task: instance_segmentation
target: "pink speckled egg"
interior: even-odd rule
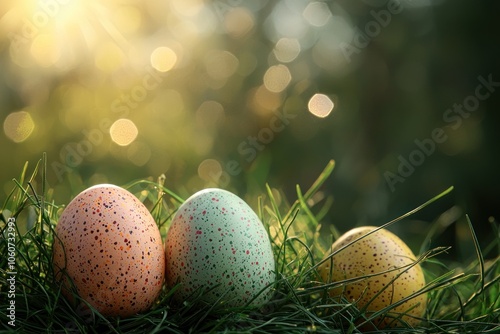
[[[55,230],[56,234],[53,249],[53,264],[57,279],[63,283],[63,294],[70,300],[74,299],[70,290],[73,283],[78,295],[104,315],[126,317],[149,309],[158,297],[164,280],[165,259],[160,232],[153,218],[145,206],[131,193],[120,187],[107,184],[102,184],[88,188],[73,199],[62,213]]]
[[[165,242],[166,258],[166,275],[168,287],[181,283],[175,293],[175,298],[181,301],[187,299],[192,295],[203,291],[203,300],[209,303],[223,302],[227,306],[242,306],[248,303],[253,306],[263,305],[271,298],[271,285],[275,280],[275,263],[269,237],[265,228],[253,210],[239,197],[227,191],[219,189],[205,189],[194,194],[183,203],[175,214]]]

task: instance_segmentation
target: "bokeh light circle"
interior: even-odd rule
[[[157,70],[161,72],[167,72],[172,69],[175,65],[177,61],[177,54],[171,49],[167,47],[162,46],[157,48],[152,52],[151,57],[151,65]]]
[[[17,143],[20,143],[26,140],[32,133],[35,127],[35,124],[31,116],[28,112],[24,111],[20,111],[18,112],[14,112],[9,114],[4,121],[3,127],[5,135],[11,140]]]
[[[274,93],[279,93],[286,89],[291,81],[292,77],[290,72],[287,66],[280,64],[279,65],[271,66],[266,72],[264,76],[264,86],[270,91]]]
[[[109,131],[112,139],[115,143],[121,146],[126,146],[132,143],[136,138],[138,134],[138,130],[135,124],[131,120],[127,119],[119,119],[112,124]]]
[[[316,94],[311,97],[308,103],[308,110],[315,116],[320,118],[324,118],[328,116],[334,108],[334,104],[332,100],[326,95],[322,94]]]
[[[296,59],[299,54],[301,50],[301,46],[297,39],[293,38],[281,38],[276,44],[273,51],[276,58],[281,62],[287,63],[292,61]]]

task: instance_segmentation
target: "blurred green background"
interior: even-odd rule
[[[499,1],[441,0],[276,1],[204,0],[117,0],[104,2],[93,0],[3,0],[0,5],[0,110],[1,132],[0,199],[7,197],[26,160],[33,166],[45,151],[48,156],[48,179],[56,203],[66,203],[82,189],[102,181],[121,185],[137,179],[166,177],[165,184],[185,197],[204,187],[217,186],[234,191],[256,207],[256,196],[264,192],[266,181],[291,201],[295,199],[295,184],[307,189],[330,159],[335,159],[337,168],[322,193],[335,199],[324,225],[333,223],[342,231],[359,224],[379,225],[402,214],[451,186],[456,186],[452,195],[395,227],[419,242],[437,216],[453,207],[442,222],[453,221],[468,213],[484,241],[491,232],[488,221],[500,215],[498,139],[500,87],[498,21]],[[445,244],[458,244],[458,252],[468,253],[471,246],[460,245],[464,225],[452,225]]]

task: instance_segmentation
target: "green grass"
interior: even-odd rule
[[[73,308],[61,294],[60,286],[55,280],[51,264],[52,242],[55,237],[54,229],[63,206],[52,201],[52,190],[46,188],[46,160],[45,155],[29,175],[28,163],[13,184],[13,190],[0,209],[0,251],[2,255],[0,262],[0,330],[24,333],[157,333],[245,332],[252,333],[357,333],[359,323],[370,323],[376,315],[368,315],[349,302],[329,297],[326,292],[328,288],[345,282],[327,284],[320,282],[316,269],[332,241],[340,235],[333,225],[329,237],[320,232],[321,223],[332,205],[333,200],[321,196],[321,187],[335,167],[332,160],[313,185],[305,192],[297,185],[297,200],[290,204],[267,185],[267,193],[259,195],[257,213],[269,231],[276,260],[277,282],[269,288],[275,290],[273,299],[261,309],[246,307],[227,309],[221,304],[207,305],[197,296],[179,306],[171,302],[172,292],[165,288],[156,304],[149,312],[124,319],[103,317],[94,309]],[[419,293],[428,293],[429,303],[421,328],[394,328],[395,333],[476,333],[500,331],[500,237],[497,221],[491,221],[492,232],[496,237],[492,243],[481,249],[470,220],[465,217],[476,252],[475,259],[467,264],[448,263],[441,258],[447,247],[427,249],[428,241],[441,229],[435,225],[422,245],[418,259],[425,271],[427,284]],[[173,213],[183,199],[164,185],[164,177],[156,182],[141,180],[124,186],[142,200],[151,211],[158,224],[162,235],[166,234]],[[15,218],[16,284],[15,327],[9,326],[9,275],[8,246],[9,218]],[[450,192],[451,188],[411,211],[382,226],[396,224]],[[381,311],[382,315],[391,312],[388,308]]]

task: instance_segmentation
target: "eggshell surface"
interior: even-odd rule
[[[64,210],[56,227],[56,236],[53,248],[53,263],[57,279],[63,283],[63,294],[72,301],[70,277],[79,296],[89,303],[104,315],[126,317],[147,310],[153,305],[161,290],[164,279],[165,265],[165,257],[160,232],[153,218],[147,209],[133,194],[118,186],[102,184],[87,189],[75,197]]]
[[[357,303],[358,309],[366,308],[368,317],[374,312],[381,310],[410,296],[425,286],[425,279],[420,264],[415,264],[415,256],[406,244],[394,234],[384,229],[379,230],[349,245],[348,244],[375,229],[371,225],[351,230],[335,241],[330,250],[325,256],[326,261],[319,266],[318,270],[324,282],[336,282],[368,275],[374,275],[367,278],[335,288],[329,291],[330,296],[344,296],[349,302]],[[372,323],[378,328],[404,326],[404,322],[412,326],[418,325],[425,312],[427,300],[426,294],[421,294],[391,309],[389,316],[373,319]],[[341,250],[329,258],[329,254]]]
[[[275,281],[275,263],[269,237],[263,225],[252,209],[239,197],[225,190],[212,188],[200,191],[189,198],[180,206],[172,221],[165,244],[166,258],[166,275],[168,286],[173,287],[178,283],[182,284],[176,291],[175,299],[183,301],[201,289],[206,290],[202,298],[209,303],[223,301],[228,307],[245,305],[256,297],[250,304],[255,306],[266,303],[271,298],[271,288],[266,288]],[[259,294],[264,289],[263,293]]]

